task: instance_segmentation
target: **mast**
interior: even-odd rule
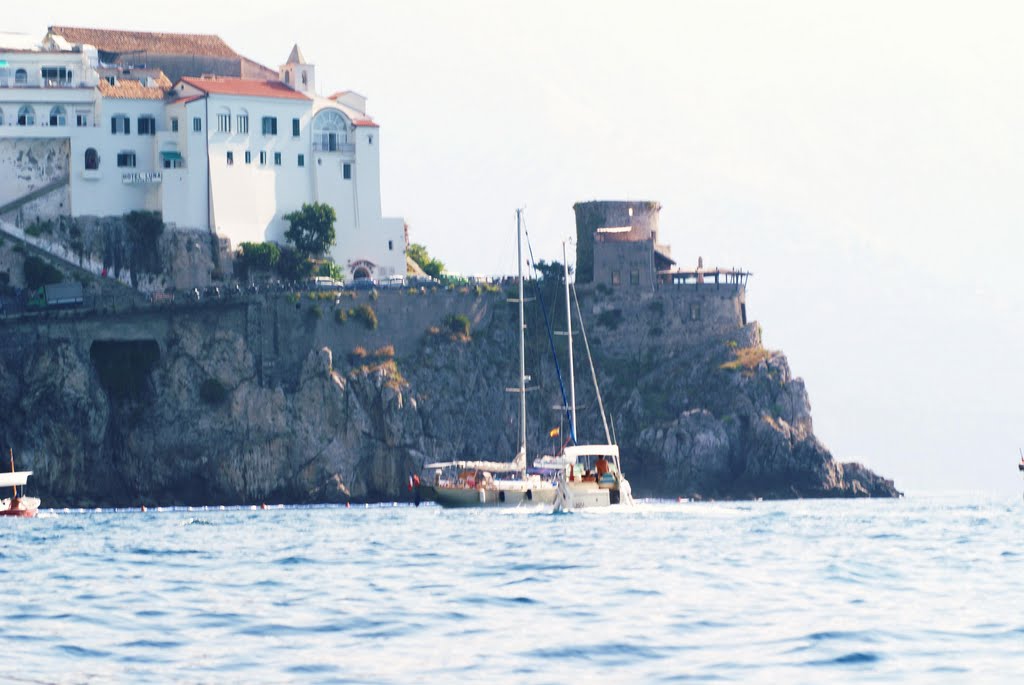
[[[15,469],[13,455],[13,448],[9,447],[10,462],[11,468],[11,474],[15,473]],[[17,499],[17,486],[13,485],[12,487],[14,495],[13,496]]]
[[[520,370],[519,379],[520,414],[520,447],[519,452],[524,458],[523,470],[525,471],[526,444],[527,440],[526,417],[526,400],[525,343],[524,292],[522,265],[522,246],[521,209],[516,209],[517,231],[517,253],[518,287],[519,325],[519,366]]]
[[[583,321],[582,314],[576,294],[576,290],[573,286],[572,291],[573,298],[576,305],[577,313],[592,377],[606,437],[607,444],[615,444],[612,434],[609,431],[609,426],[596,375]]]
[[[576,404],[574,380],[574,368],[571,308],[569,286],[569,275],[567,261],[566,241],[563,241],[563,261],[566,305],[566,314],[568,350],[569,381],[570,387],[570,404],[571,416],[570,435],[574,444],[577,443],[577,427]]]

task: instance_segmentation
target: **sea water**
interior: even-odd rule
[[[972,495],[889,500],[704,503],[643,502],[636,506],[556,515],[540,510],[455,510],[407,506],[121,511],[45,511],[35,520],[0,520],[0,643],[6,683],[209,682],[440,683],[717,682],[1019,682],[1024,675],[1024,558],[1021,501]]]

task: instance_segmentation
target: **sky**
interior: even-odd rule
[[[747,313],[762,325],[766,346],[783,351],[808,388],[816,434],[840,461],[862,461],[909,493],[967,490],[1019,496],[1024,487],[1015,465],[1024,442],[1024,125],[1024,3],[874,0],[670,1],[398,0],[219,3],[187,1],[133,7],[55,0],[35,8],[24,2],[4,10],[4,30],[44,35],[48,24],[218,34],[239,53],[276,68],[296,42],[316,69],[318,91],[354,90],[364,94],[380,130],[382,201],[385,216],[405,216],[412,237],[456,272],[467,274],[514,272],[514,209],[523,206],[537,259],[561,259],[561,241],[574,231],[573,203],[587,199],[660,201],[660,238],[680,264],[746,268],[753,273],[747,292]]]

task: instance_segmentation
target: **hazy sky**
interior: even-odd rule
[[[523,205],[538,258],[560,259],[560,240],[573,230],[572,203],[589,199],[648,199],[662,202],[661,236],[680,263],[746,267],[755,273],[748,287],[748,313],[762,323],[766,345],[786,351],[794,373],[806,379],[818,436],[840,460],[861,460],[907,490],[977,489],[1009,495],[1024,489],[1016,468],[1019,447],[1024,447],[1024,236],[1024,3],[1015,2],[621,1],[246,2],[150,3],[141,8],[56,1],[37,9],[22,3],[5,8],[2,29],[43,35],[49,24],[220,34],[236,51],[276,68],[296,41],[316,68],[319,91],[353,89],[369,97],[369,111],[381,125],[383,202],[386,215],[406,217],[414,242],[421,242],[458,273],[512,272],[514,208]]]

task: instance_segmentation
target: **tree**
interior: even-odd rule
[[[290,222],[290,227],[285,234],[285,238],[295,245],[298,251],[307,256],[322,256],[335,244],[336,236],[334,226],[336,219],[335,210],[330,205],[322,203],[304,203],[300,210],[286,214],[283,218]]]
[[[412,260],[416,262],[425,273],[435,278],[439,278],[444,271],[445,267],[444,263],[436,259],[430,257],[425,247],[421,244],[411,244],[407,249],[406,253]]]
[[[288,247],[281,250],[281,254],[276,266],[276,270],[283,280],[300,281],[306,279],[311,275],[313,267],[313,263],[295,249]]]

